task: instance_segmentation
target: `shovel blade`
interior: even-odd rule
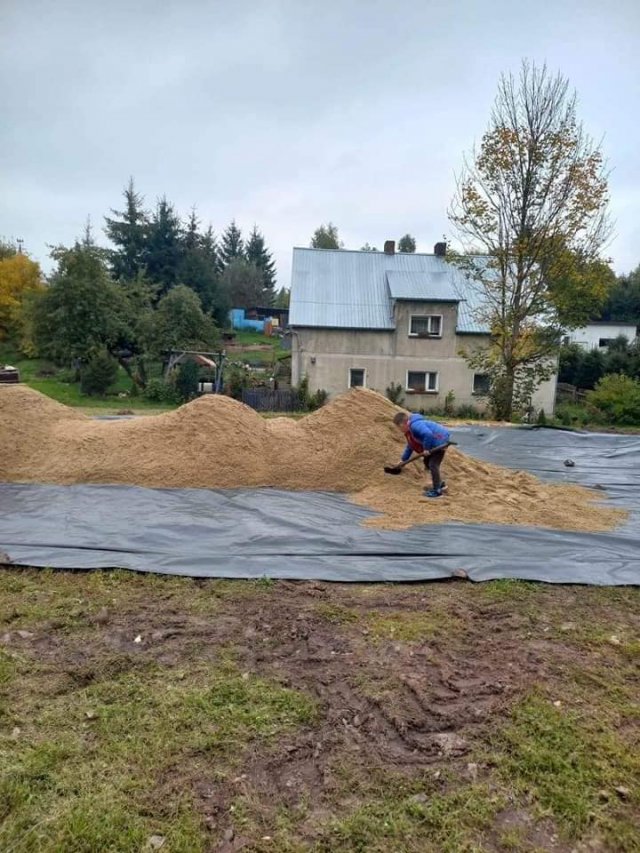
[[[394,475],[398,475],[401,473],[402,469],[401,467],[393,466],[384,466],[384,472],[388,474]]]

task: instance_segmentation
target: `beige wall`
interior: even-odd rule
[[[455,335],[456,307],[448,304],[396,303],[396,332],[299,328],[292,330],[292,382],[296,386],[304,375],[308,376],[311,391],[326,389],[331,396],[344,392],[349,386],[349,372],[350,368],[365,369],[365,387],[384,393],[390,384],[400,383],[406,390],[407,371],[434,371],[438,373],[439,384],[437,393],[417,394],[405,393],[405,405],[412,409],[443,408],[448,392],[453,392],[456,405],[471,404],[481,409],[486,400],[473,394],[473,372],[459,352],[486,346],[487,338],[481,335]],[[443,316],[442,339],[409,338],[409,319],[411,314],[439,314]],[[534,406],[550,414],[554,407],[556,377],[539,388],[534,397]]]

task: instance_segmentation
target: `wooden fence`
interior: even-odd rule
[[[254,409],[258,411],[290,412],[299,411],[302,409],[297,391],[290,389],[284,389],[274,390],[266,388],[256,388],[242,390],[242,402]]]

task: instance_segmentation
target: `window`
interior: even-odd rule
[[[365,370],[358,368],[351,368],[349,372],[349,387],[365,387]]]
[[[420,393],[437,393],[438,389],[438,372],[408,371],[407,376],[407,384],[406,388],[407,392]]]
[[[420,337],[442,337],[442,315],[411,315],[410,322],[409,336]]]
[[[614,339],[610,338],[600,338],[599,341],[599,345],[598,343],[599,348],[608,348],[613,342],[614,344]]]
[[[490,377],[486,374],[474,374],[473,379],[473,394],[478,395],[482,395],[484,396],[488,394],[490,389]]]

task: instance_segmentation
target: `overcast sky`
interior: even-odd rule
[[[202,220],[220,232],[233,217],[246,232],[257,222],[276,258],[280,284],[289,284],[292,245],[306,245],[319,223],[333,220],[347,249],[412,233],[424,252],[450,231],[446,213],[462,158],[486,128],[500,72],[518,69],[522,56],[564,72],[579,94],[579,115],[588,131],[602,142],[613,173],[610,182],[616,236],[609,249],[617,272],[626,272],[640,263],[640,0],[548,0],[547,4],[506,0],[462,0],[458,2],[351,0],[181,0],[0,0],[0,236],[24,239],[27,251],[48,268],[47,244],[72,242],[89,215],[101,241],[104,214],[120,206],[122,189],[131,175],[150,208],[163,193],[184,216],[194,204]]]

